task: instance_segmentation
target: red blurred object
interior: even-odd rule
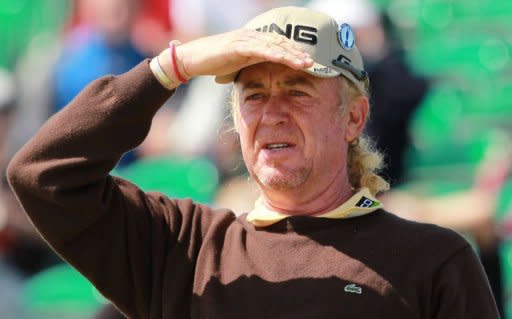
[[[134,43],[138,47],[149,56],[157,53],[166,47],[168,42],[172,37],[170,36],[172,29],[172,22],[170,19],[171,0],[139,0],[139,8],[135,24],[131,36]],[[71,6],[68,20],[63,29],[63,34],[68,34],[73,30],[81,26],[89,24],[94,21],[93,17],[94,13],[90,5],[89,0],[74,0]]]
[[[170,31],[172,25],[170,19],[170,6],[169,4],[170,0],[144,0],[142,2],[141,15],[141,19],[149,19],[156,22],[163,27],[165,31]]]
[[[140,13],[133,31],[132,37],[135,44],[149,55],[155,55],[166,47],[168,42],[171,38],[172,26],[172,21],[170,21],[170,5],[171,0],[146,0],[141,2],[141,6]]]

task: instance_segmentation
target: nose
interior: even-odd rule
[[[261,122],[268,125],[277,125],[286,123],[288,119],[288,113],[286,110],[286,101],[280,95],[276,95],[272,94],[268,99],[263,109],[263,112]]]

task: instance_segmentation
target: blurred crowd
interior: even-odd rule
[[[9,160],[49,117],[60,110],[90,82],[104,75],[122,73],[164,49],[172,38],[184,42],[202,36],[239,28],[253,16],[272,7],[288,5],[303,5],[331,14],[339,21],[351,24],[369,73],[372,109],[366,132],[385,156],[387,165],[382,173],[391,182],[392,190],[380,196],[386,209],[408,219],[437,224],[457,230],[474,244],[487,273],[501,312],[505,318],[512,318],[512,247],[509,236],[512,231],[512,181],[510,177],[512,124],[512,90],[510,58],[512,50],[512,6],[503,1],[430,0],[96,0],[10,1],[0,0],[0,39],[6,48],[0,55],[0,167],[2,174],[0,189],[0,312],[3,318],[122,318],[83,277],[70,268],[46,246],[24,215],[5,180],[5,168]],[[244,167],[230,116],[230,85],[216,85],[212,77],[201,77],[181,86],[156,115],[150,132],[143,144],[123,156],[113,174],[129,179],[145,190],[163,192],[170,196],[187,197],[219,207],[229,207],[238,214],[250,211],[258,194]]]

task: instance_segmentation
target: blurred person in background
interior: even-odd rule
[[[145,55],[134,44],[132,40],[132,33],[137,17],[138,9],[140,5],[139,0],[76,0],[74,9],[77,16],[78,24],[71,29],[66,37],[61,56],[56,65],[54,85],[55,89],[54,93],[55,111],[60,110],[76,96],[87,84],[101,76],[108,74],[119,74],[124,73],[144,59]],[[129,152],[123,158],[119,165],[125,165],[136,159],[136,152]]]
[[[382,12],[369,0],[314,0],[309,3],[310,8],[331,14],[341,23],[346,22],[352,25],[358,41],[358,45],[365,62],[365,69],[369,72],[372,115],[366,128],[366,132],[386,158],[386,164],[381,174],[394,186],[399,186],[407,181],[406,152],[411,145],[410,122],[429,90],[429,79],[415,73],[407,64],[399,40],[392,31],[392,26],[386,14]],[[490,281],[501,314],[503,315],[503,281],[498,250],[499,244],[492,218],[500,185],[504,183],[508,168],[505,161],[510,161],[510,155],[497,159],[494,153],[488,156],[483,164],[474,186],[468,191],[440,197],[417,196],[410,192],[395,190],[384,194],[381,198],[388,209],[405,218],[413,220],[441,225],[471,236],[478,245],[480,257]],[[492,184],[491,189],[486,189],[480,186]]]
[[[133,45],[131,35],[136,19],[139,4],[137,0],[114,0],[110,1],[94,0],[76,0],[74,6],[74,12],[78,17],[78,23],[67,33],[62,54],[56,65],[55,86],[55,106],[57,111],[63,107],[90,82],[99,77],[106,74],[119,74],[125,72],[145,58],[143,53]]]
[[[253,19],[245,28],[172,46],[150,61],[145,61],[124,75],[105,77],[94,82],[46,124],[9,164],[8,177],[25,209],[48,242],[130,317],[199,317],[205,315],[214,318],[308,317],[491,318],[499,317],[483,271],[469,244],[455,232],[435,226],[406,221],[384,211],[375,195],[389,186],[377,173],[381,160],[379,154],[370,149],[362,133],[369,111],[367,76],[349,24],[339,25],[329,16],[304,8],[286,7],[269,11]],[[236,217],[230,209],[215,210],[188,200],[170,199],[160,194],[143,192],[132,183],[108,175],[122,154],[142,142],[158,109],[182,82],[199,75],[214,75],[220,83],[234,82],[233,114],[245,162],[262,195],[251,213]]]
[[[173,7],[172,6],[173,0],[144,0],[140,2],[138,15],[132,35],[133,43],[147,55],[155,55],[168,45],[168,39],[172,37],[179,38],[179,36],[175,34],[175,23],[171,20]]]

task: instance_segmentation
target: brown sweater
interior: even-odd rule
[[[454,232],[439,227],[406,221],[382,210],[358,218],[339,220],[293,216],[266,228],[258,228],[227,210],[216,211],[188,200],[174,200],[157,193],[144,193],[131,183],[108,174],[123,153],[141,143],[148,131],[154,114],[171,93],[160,86],[149,71],[148,60],[124,75],[99,79],[86,88],[69,106],[51,118],[14,158],[8,169],[9,180],[25,210],[48,243],[64,258],[92,281],[97,288],[131,318],[408,318],[493,319],[499,317],[483,271],[468,243]]]

